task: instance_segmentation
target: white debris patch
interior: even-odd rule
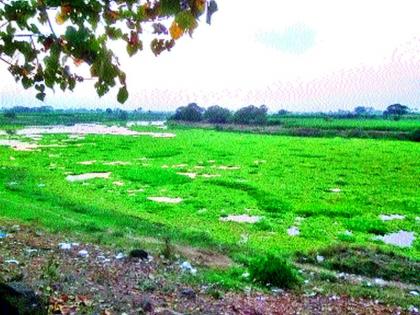
[[[111,135],[134,136],[150,136],[156,138],[172,138],[177,135],[171,133],[149,132],[137,132],[129,129],[125,127],[117,126],[108,126],[97,124],[76,124],[72,126],[57,125],[55,126],[37,126],[25,128],[17,131],[17,135],[27,136],[27,137],[36,135],[49,134],[68,134],[73,135],[82,136],[90,134],[97,135]]]
[[[254,224],[260,221],[262,217],[258,216],[240,215],[228,215],[230,216],[220,218],[220,221],[226,222],[230,222],[245,223]]]
[[[405,216],[396,214],[397,215],[381,215],[379,216],[382,221],[386,221],[399,220],[404,220],[405,218]]]
[[[393,233],[387,234],[383,236],[377,236],[373,239],[375,240],[379,240],[384,242],[385,244],[392,245],[405,248],[410,247],[411,247],[413,243],[415,240],[415,233],[413,232],[401,231]]]
[[[339,188],[333,188],[329,189],[329,192],[334,193],[340,193],[341,191],[341,189]]]
[[[189,178],[194,179],[197,177],[197,173],[187,173],[177,172],[178,175],[189,177]]]
[[[300,234],[300,230],[295,226],[290,227],[287,231],[287,234],[290,236],[298,236]]]
[[[10,140],[0,139],[0,146],[8,146],[12,148],[13,150],[18,151],[32,151],[40,147],[36,144],[33,144],[20,141],[16,140]]]
[[[78,164],[83,165],[92,165],[96,163],[98,161],[94,160],[90,160],[92,161],[86,161],[78,162]]]
[[[182,202],[183,200],[184,199],[177,197],[179,198],[161,197],[148,197],[147,199],[151,201],[152,201],[156,202],[161,203],[178,204]]]
[[[100,178],[104,179],[108,179],[110,177],[111,173],[112,172],[106,172],[104,173],[88,173],[76,175],[68,175],[66,178],[67,181],[72,182],[83,181],[87,180]]]

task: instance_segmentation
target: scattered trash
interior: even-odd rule
[[[121,253],[118,253],[115,257],[115,259],[120,260],[126,257],[125,254]]]
[[[58,244],[60,249],[63,250],[71,250],[72,246],[72,244],[68,243],[60,243]]]
[[[420,293],[418,291],[412,290],[414,291],[410,291],[409,293],[414,296],[416,296],[416,297],[420,295]]]
[[[410,305],[408,309],[408,311],[414,314],[419,314],[419,309],[416,307],[412,305]]]
[[[81,250],[78,252],[78,256],[83,257],[88,257],[89,255],[87,250]]]
[[[298,236],[300,234],[300,230],[297,227],[293,226],[291,227],[287,230],[287,234],[290,236]]]
[[[19,265],[19,261],[18,261],[14,259],[9,259],[11,260],[5,260],[5,263],[8,264],[14,264]]]
[[[180,266],[183,271],[187,271],[194,275],[197,273],[197,269],[192,267],[192,266],[189,262],[185,261],[186,262],[183,262]]]
[[[7,233],[6,233],[2,231],[0,231],[0,239],[6,238],[8,236]]]
[[[220,218],[220,222],[221,221],[227,222],[228,221],[240,223],[245,223],[254,224],[260,221],[262,217],[258,216],[240,215],[227,215],[229,216]]]
[[[316,257],[317,262],[320,263],[324,262],[325,258],[324,256],[318,255]]]

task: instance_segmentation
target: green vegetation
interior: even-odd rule
[[[289,289],[297,287],[301,284],[301,278],[298,273],[294,266],[290,264],[287,260],[276,255],[270,254],[252,259],[249,266],[249,268],[251,278],[263,285],[274,286],[280,288]]]
[[[94,241],[111,244],[120,248],[133,248],[143,239],[156,238],[164,242],[162,253],[170,259],[174,254],[172,244],[211,249],[228,255],[235,261],[249,266],[253,278],[262,283],[270,279],[270,283],[284,287],[293,286],[295,273],[282,259],[275,263],[270,253],[292,258],[296,255],[306,257],[308,262],[315,262],[314,254],[325,255],[324,267],[367,275],[413,282],[413,271],[420,260],[418,183],[420,178],[419,145],[413,142],[385,140],[328,138],[303,138],[221,132],[210,130],[178,128],[165,131],[175,133],[176,137],[167,139],[138,136],[89,135],[84,138],[70,138],[66,135],[44,135],[38,144],[45,145],[34,151],[17,151],[0,145],[0,217],[30,222],[35,225],[41,225],[53,231],[64,231]],[[416,237],[411,247],[388,246],[374,237],[401,230],[414,232]],[[206,277],[227,287],[237,287],[245,284],[228,271],[223,273],[209,272]],[[92,172],[111,172],[110,179],[94,179],[81,182],[70,182],[65,179],[68,174],[82,174]],[[257,224],[228,222],[229,216],[241,215],[261,218]],[[180,203],[158,203],[147,197],[183,198]],[[381,214],[396,214],[404,216],[403,220],[381,221]],[[31,141],[14,135],[2,135],[1,139],[8,138]],[[367,250],[373,246],[379,250],[371,255]],[[288,235],[291,228],[298,230],[298,234]],[[250,257],[256,257],[255,263],[250,263]],[[284,276],[274,283],[276,275]],[[341,248],[337,252],[330,248]]]
[[[301,128],[332,129],[342,130],[349,129],[374,130],[385,131],[414,131],[420,128],[420,121],[419,117],[407,118],[403,118],[399,120],[385,119],[381,117],[367,118],[332,118],[327,116],[323,118],[318,116],[311,117],[287,116],[273,116],[269,118],[271,124],[278,124],[286,128],[300,127]]]

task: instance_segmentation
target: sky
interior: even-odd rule
[[[413,108],[420,108],[420,20],[418,16],[420,5],[419,0],[296,0],[290,1],[268,0],[218,0],[219,11],[214,14],[211,26],[207,25],[203,16],[199,27],[190,39],[187,35],[179,40],[173,50],[156,57],[148,49],[130,58],[124,52],[124,47],[114,47],[127,74],[130,97],[126,104],[121,105],[116,102],[116,90],[101,98],[97,97],[91,82],[82,83],[74,92],[49,91],[44,103],[37,101],[33,90],[25,90],[16,84],[4,65],[0,64],[0,107],[49,105],[59,108],[83,107],[90,108],[120,107],[125,109],[172,110],[192,102],[204,107],[219,105],[233,110],[246,105],[267,105],[272,112],[281,109],[299,112],[308,111],[334,111],[339,109],[350,110],[359,105],[383,109],[390,104],[401,103]]]

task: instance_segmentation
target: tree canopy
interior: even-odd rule
[[[117,98],[120,103],[124,103],[128,97],[126,75],[120,66],[118,58],[110,48],[110,41],[121,41],[125,46],[129,57],[144,49],[146,35],[151,34],[150,48],[156,56],[173,48],[177,40],[185,34],[191,35],[198,25],[198,18],[207,10],[207,22],[210,23],[211,15],[218,9],[215,0],[92,0],[88,1],[80,0],[0,0],[0,60],[8,65],[8,70],[25,89],[33,87],[37,92],[36,97],[43,101],[46,95],[46,88],[54,89],[59,88],[64,91],[74,89],[77,83],[87,79],[95,81],[95,88],[98,95],[102,96],[118,85],[119,90]],[[88,65],[91,75],[84,77],[78,67],[82,64]]]

